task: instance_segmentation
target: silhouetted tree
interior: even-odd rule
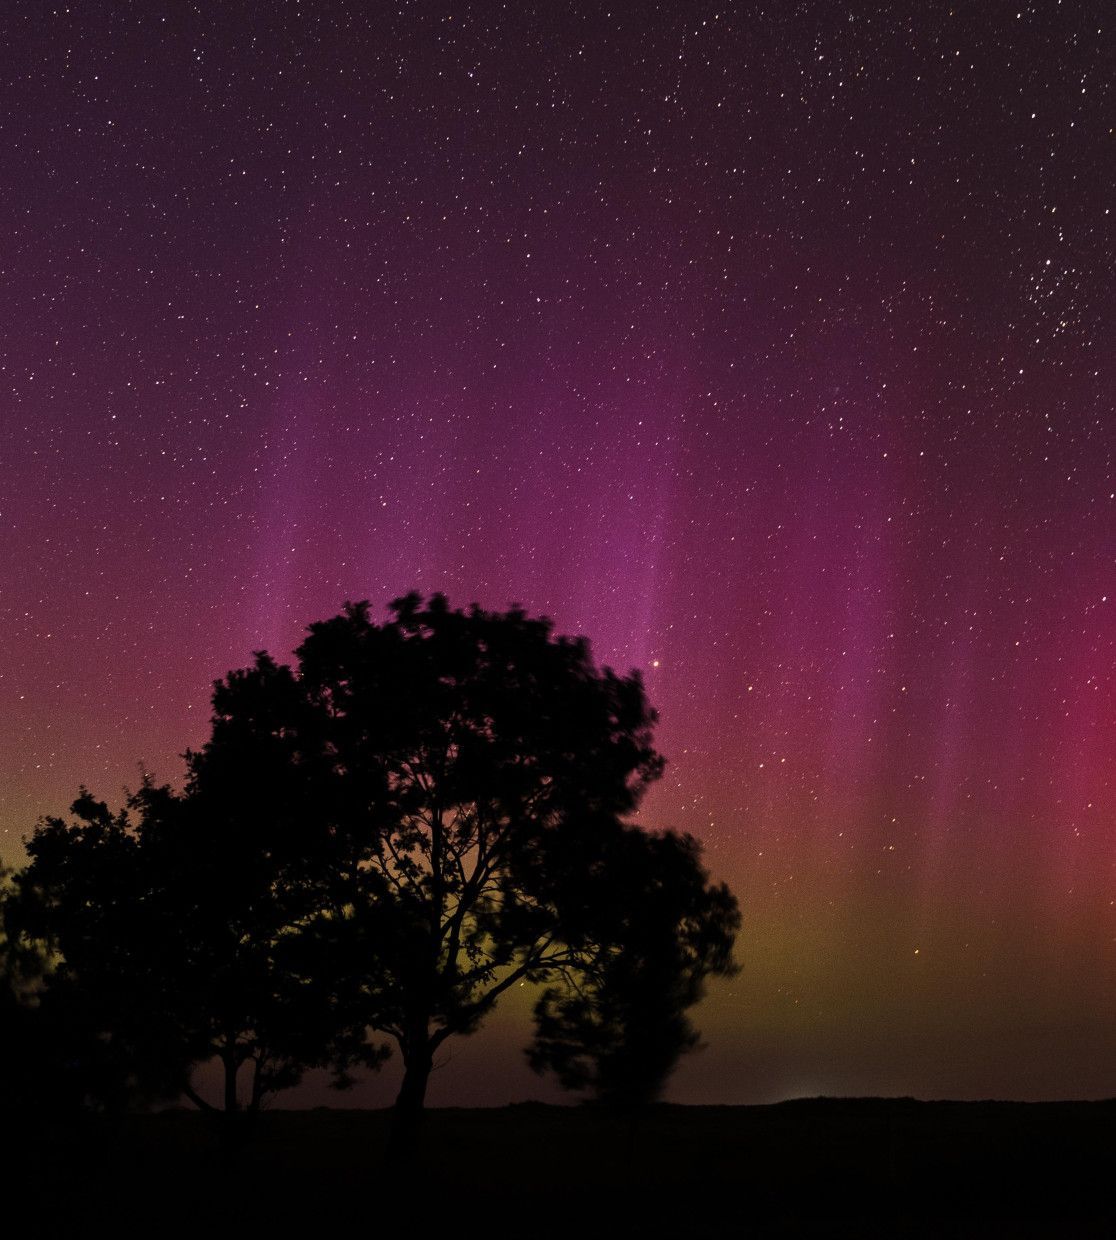
[[[207,817],[207,802],[190,789],[183,796],[147,781],[118,814],[84,791],[72,807],[73,822],[53,817],[41,823],[27,844],[31,861],[23,881],[19,912],[26,929],[59,955],[59,963],[47,981],[44,999],[98,1030],[101,1052],[117,1070],[116,1082],[131,1097],[188,1097],[206,1112],[255,1113],[266,1095],[297,1082],[307,1066],[321,1062],[336,1035],[336,1013],[318,937],[301,929],[314,923],[297,885],[285,882],[282,868],[238,823],[235,806],[222,818]],[[219,1106],[193,1087],[193,1069],[215,1058],[221,1064],[223,1087]],[[89,1063],[84,1077],[103,1088],[108,1074]],[[237,1093],[240,1073],[249,1067],[245,1101]]]
[[[41,947],[21,932],[18,916],[13,915],[18,893],[18,878],[7,867],[0,867],[0,1000],[5,1004],[19,1004],[33,996],[38,985],[47,970],[48,965]]]
[[[594,945],[584,966],[543,991],[535,1007],[535,1034],[527,1055],[536,1072],[554,1071],[564,1088],[589,1091],[599,1101],[625,1110],[656,1100],[682,1054],[696,1047],[699,1038],[686,1013],[701,997],[709,975],[729,976],[737,970],[731,955],[740,917],[736,901],[725,885],[712,885],[700,863],[700,845],[691,837],[673,833],[653,834],[629,828],[616,843],[605,864],[592,877],[596,893],[585,901],[592,927],[587,936]]]
[[[637,834],[622,824],[663,767],[650,736],[655,719],[636,672],[624,677],[594,666],[585,640],[555,636],[549,620],[529,618],[523,611],[454,610],[438,595],[425,602],[416,593],[392,603],[390,620],[375,624],[365,603],[347,606],[340,616],[311,626],[291,671],[264,655],[217,686],[212,739],[192,760],[193,786],[206,794],[216,769],[238,771],[244,752],[278,762],[277,786],[296,784],[301,825],[291,828],[335,860],[321,869],[332,928],[350,963],[364,962],[350,980],[363,997],[368,1026],[395,1039],[405,1071],[396,1106],[396,1136],[404,1142],[422,1108],[437,1051],[449,1038],[474,1032],[504,992],[522,982],[547,982],[588,970],[604,994],[607,975],[602,936],[618,930],[593,904],[614,902],[622,889],[594,880]],[[675,991],[702,971],[693,966]]]
[[[370,1026],[394,1038],[402,1054],[404,1078],[397,1101],[398,1131],[405,1133],[422,1106],[437,1051],[449,1037],[474,1032],[502,994],[520,981],[542,981],[588,960],[592,946],[569,913],[583,898],[576,880],[596,863],[663,764],[650,743],[653,718],[637,674],[622,677],[594,667],[584,640],[553,636],[551,623],[512,611],[452,610],[443,597],[397,599],[387,623],[373,623],[367,604],[349,605],[340,616],[312,626],[298,653],[297,673],[278,668],[265,654],[217,688],[213,740],[194,760],[195,781],[204,790],[213,754],[287,745],[286,764],[313,792],[305,832],[335,853],[337,919],[374,924],[361,979]]]
[[[42,953],[19,934],[11,916],[15,892],[11,870],[0,869],[0,1110],[24,1110],[35,1100],[36,1091],[45,1087],[32,1057],[43,1042],[41,1024],[37,1017],[37,987],[45,968]]]
[[[13,875],[6,871],[0,881],[0,1096],[5,1107],[23,1111],[26,1119],[44,1118],[122,1096],[126,1072],[102,1037],[102,1029],[92,1020],[89,1006],[58,972],[59,959],[36,929],[40,904],[25,871]]]

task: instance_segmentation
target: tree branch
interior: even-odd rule
[[[215,1114],[219,1112],[219,1109],[208,1102],[197,1093],[188,1082],[183,1087],[183,1094],[201,1110],[205,1112]]]

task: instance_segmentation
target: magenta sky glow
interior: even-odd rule
[[[262,646],[288,655],[304,625],[362,597],[380,605],[413,587],[499,608],[515,600],[590,638],[600,661],[644,670],[670,766],[643,817],[696,832],[745,909],[741,978],[714,991],[698,1019],[711,1045],[677,1075],[676,1100],[746,1102],[811,1092],[1082,1098],[1116,1094],[1115,684],[1113,36],[1104,5],[774,5],[554,6],[300,4],[83,6],[54,11],[18,2],[5,8],[0,137],[0,854],[11,864],[38,814],[63,810],[81,782],[111,800],[146,767],[175,779],[181,750],[205,736],[209,682]],[[522,1027],[514,1010],[460,1052],[433,1100],[498,1102],[543,1093],[513,1049]],[[390,1097],[389,1073],[347,1102]]]

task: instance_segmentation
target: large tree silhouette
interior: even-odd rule
[[[335,858],[329,899],[339,941],[365,941],[362,987],[369,1024],[398,1043],[405,1071],[395,1111],[404,1134],[422,1107],[436,1054],[447,1038],[474,1032],[503,993],[520,982],[542,982],[598,968],[607,919],[586,913],[586,902],[616,899],[601,880],[633,832],[623,824],[663,765],[651,742],[654,717],[637,674],[622,676],[594,666],[585,640],[555,636],[550,622],[521,611],[452,610],[443,597],[410,595],[393,603],[389,621],[374,623],[367,604],[349,605],[340,616],[312,626],[290,671],[264,655],[217,686],[212,740],[191,762],[196,788],[206,792],[213,768],[236,769],[238,751],[279,753],[289,773],[314,792],[301,802],[308,817],[301,830]]]

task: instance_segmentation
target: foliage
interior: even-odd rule
[[[736,971],[731,954],[740,919],[735,899],[724,885],[711,886],[700,862],[700,847],[692,837],[667,832],[659,835],[628,829],[596,879],[597,897],[586,902],[597,922],[590,959],[584,969],[543,990],[535,1009],[535,1034],[527,1055],[536,1072],[553,1071],[566,1089],[588,1090],[601,1102],[627,1109],[656,1100],[681,1055],[697,1046],[698,1036],[686,1013],[701,997],[709,975],[729,976]]]
[[[19,913],[26,928],[61,956],[59,965],[47,982],[43,1000],[98,1030],[101,1055],[113,1068],[117,1095],[148,1098],[189,1096],[204,1110],[218,1109],[192,1087],[193,1068],[215,1058],[223,1068],[223,1109],[239,1110],[238,1075],[248,1065],[247,1107],[255,1111],[266,1095],[298,1082],[306,1066],[322,1061],[329,1036],[328,980],[319,954],[299,931],[297,892],[273,866],[273,859],[236,831],[238,816],[207,817],[208,804],[192,791],[183,796],[147,781],[116,815],[84,790],[72,807],[72,822],[57,818],[43,821],[27,844],[31,862],[24,879]],[[87,1066],[86,1077],[103,1083],[106,1073]]]
[[[21,1112],[25,1123],[32,1118],[75,1109],[88,1100],[91,1088],[107,1088],[109,1079],[102,1047],[96,1033],[70,1005],[60,1002],[60,987],[48,987],[55,962],[43,943],[29,933],[21,915],[26,876],[0,869],[0,1105],[9,1112]]]

